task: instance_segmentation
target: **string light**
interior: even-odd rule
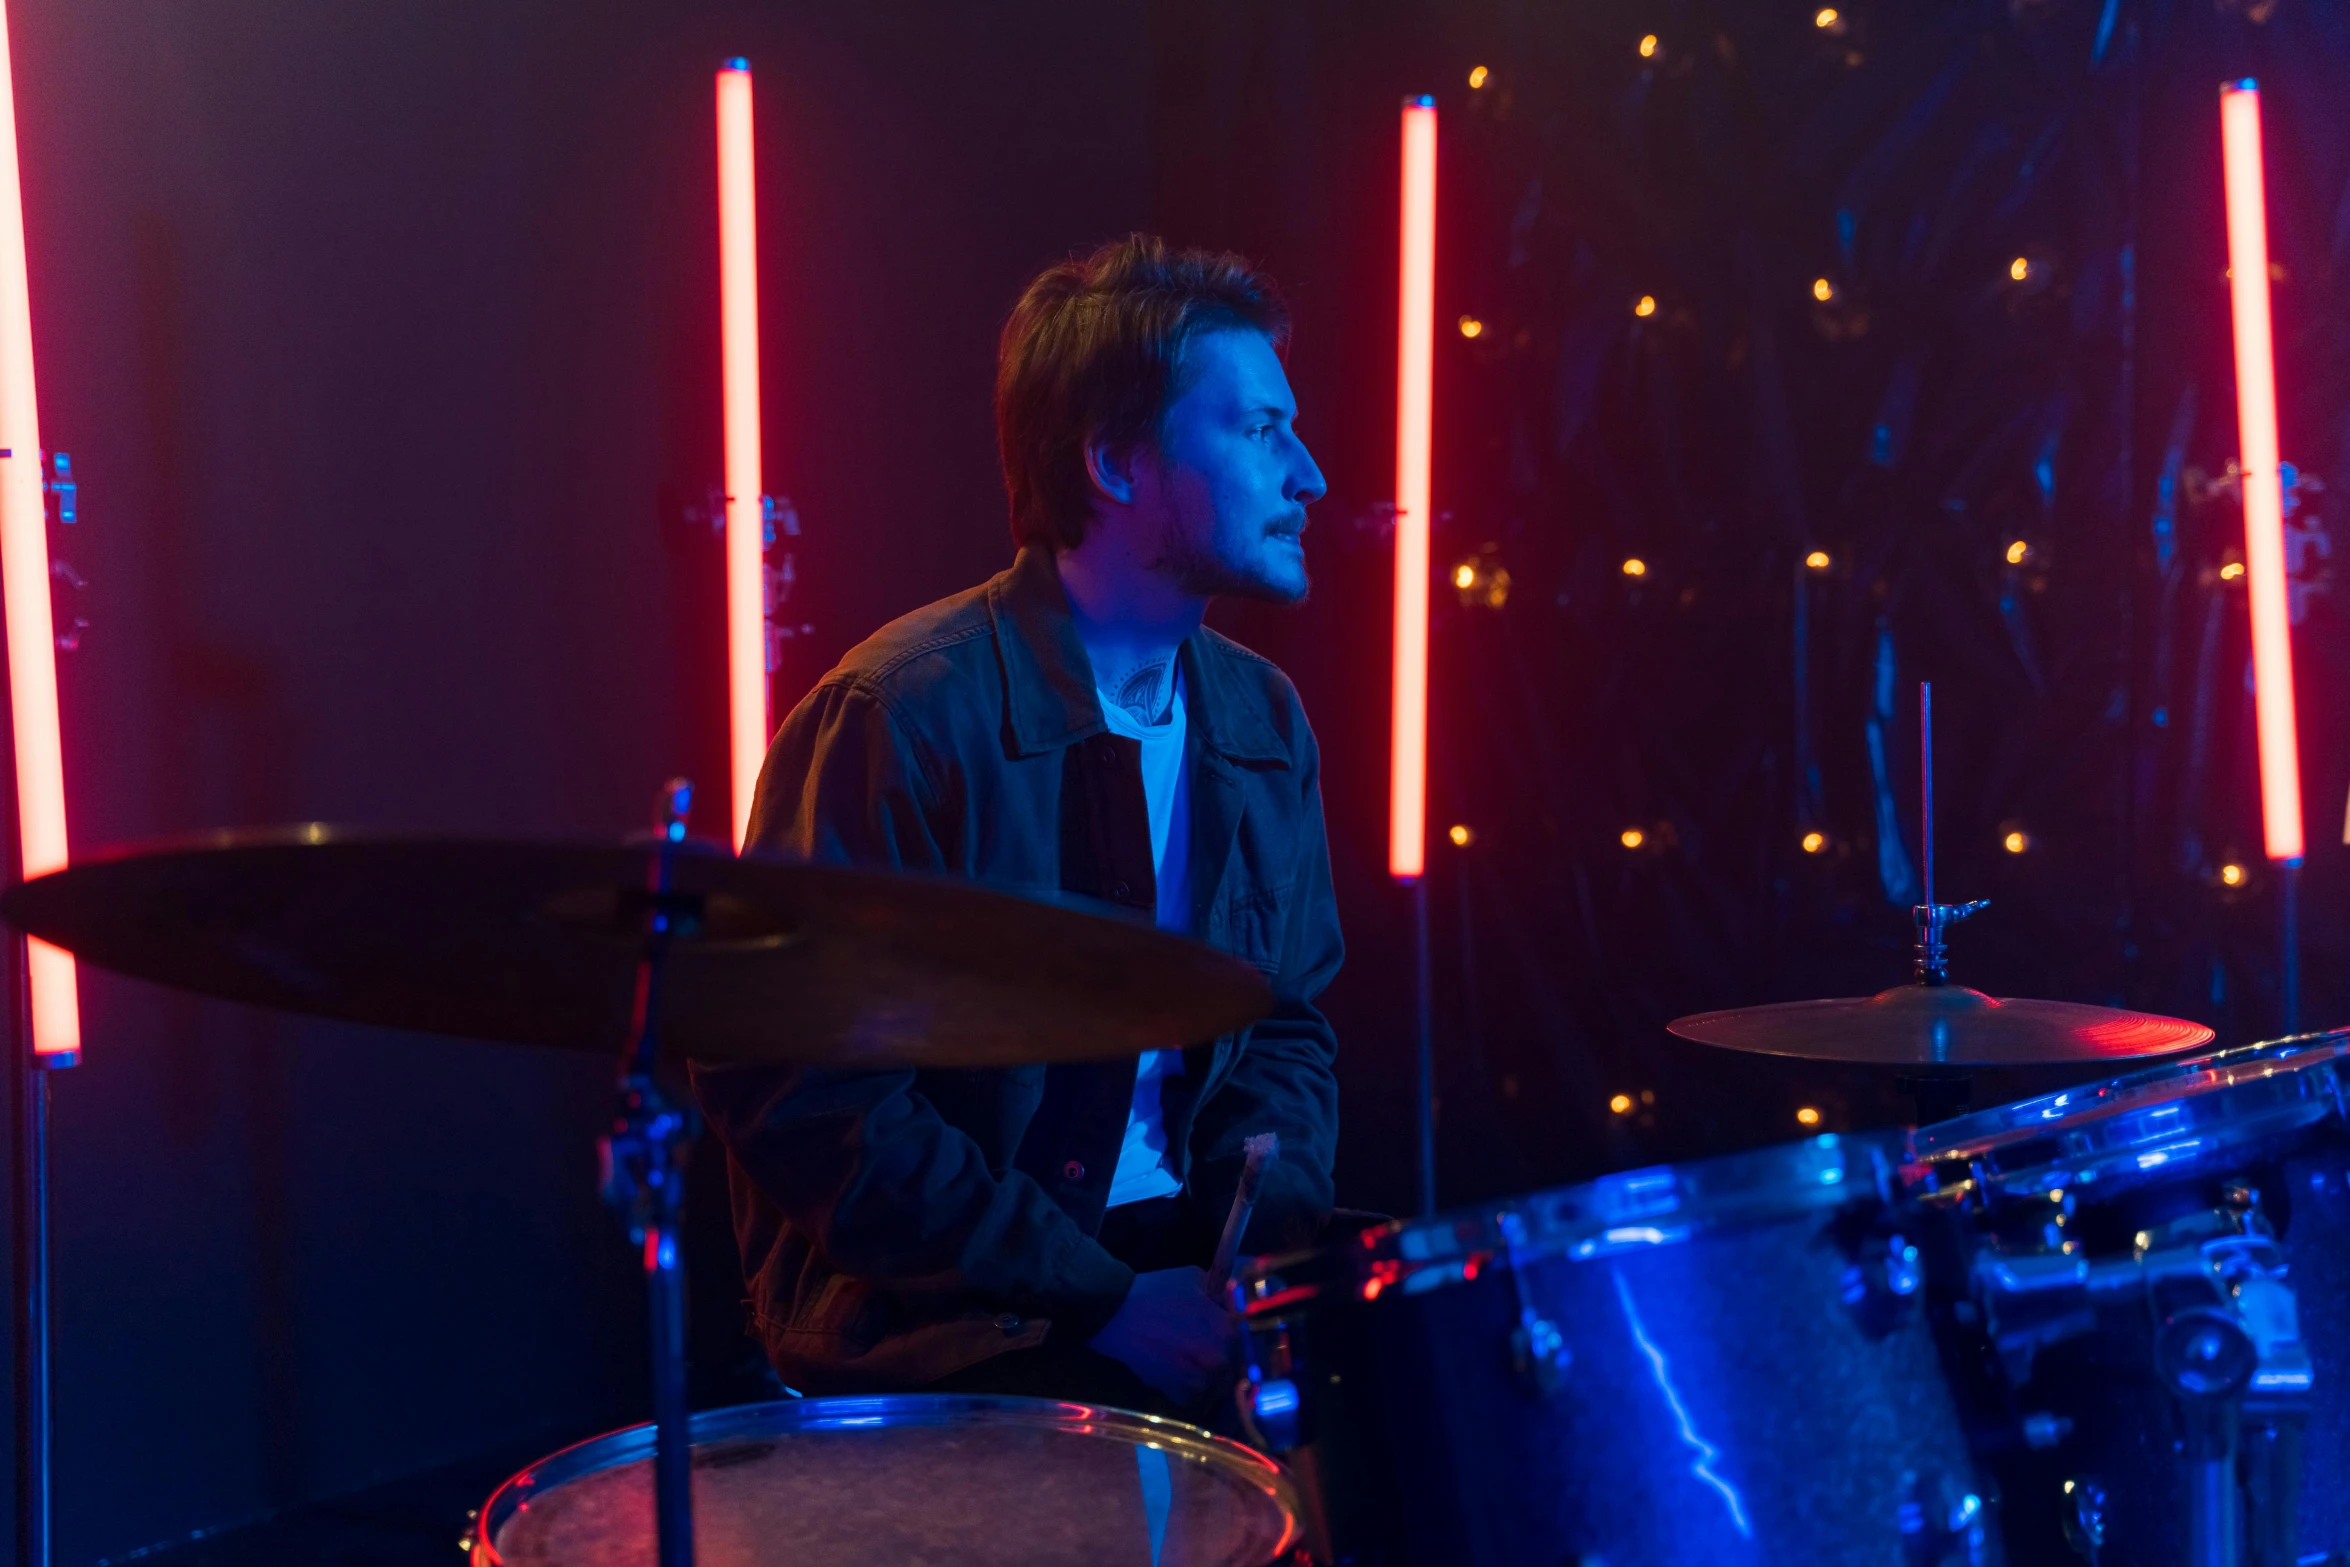
[[[2011,280],[2019,282],[2027,280],[2031,270],[2028,258],[2020,256],[2011,261],[2008,271]]]
[[[1634,306],[1635,317],[1646,318],[1653,316],[1657,309],[1657,303],[1653,296],[1642,295]]]
[[[1481,335],[1484,329],[1483,323],[1479,319],[1469,315],[1462,315],[1458,321],[1458,330],[1464,338],[1473,339]]]
[[[1815,830],[1804,833],[1801,840],[1801,849],[1807,854],[1818,854],[1824,850],[1827,841],[1824,834]]]
[[[1610,1098],[1608,1104],[1611,1112],[1618,1115],[1628,1114],[1632,1110],[1634,1102],[1629,1094],[1618,1093]]]
[[[1815,279],[1811,287],[1812,296],[1818,301],[1824,303],[1832,301],[1837,293],[1833,284],[1827,277],[1823,276]]]
[[[1621,571],[1624,576],[1637,578],[1645,575],[1648,569],[1645,561],[1637,557],[1628,558],[1622,563]]]
[[[2224,885],[2231,887],[2240,887],[2246,882],[2246,871],[2240,864],[2228,863],[2220,867],[2219,878]]]
[[[2005,559],[2011,565],[2021,565],[2029,553],[2029,544],[2023,540],[2015,540],[2008,545],[2005,552]]]
[[[1481,89],[1486,83],[1489,78],[1489,69],[1483,65],[1477,65],[1472,68],[1468,75],[1468,85],[1473,90]]]
[[[1833,27],[1840,19],[1839,12],[1833,8],[1822,8],[1815,15],[1814,22],[1816,27],[1823,30]]]
[[[1472,829],[1464,824],[1454,824],[1448,831],[1449,840],[1457,847],[1466,847],[1474,841],[1475,835]]]
[[[1619,835],[1620,841],[1625,849],[1638,850],[1646,840],[1645,834],[1640,828],[1625,828]]]
[[[2235,581],[2241,579],[2245,574],[2246,568],[2242,562],[2228,562],[2221,567],[2219,575],[2223,581]]]
[[[1814,550],[1806,555],[1804,561],[1806,567],[1816,572],[1828,570],[1832,563],[1830,555],[1826,551]]]
[[[2012,855],[2021,855],[2030,848],[2030,837],[2022,830],[2009,830],[2002,839],[2003,848]]]
[[[1798,1109],[1795,1113],[1795,1117],[1800,1124],[1807,1127],[1818,1125],[1822,1119],[1820,1111],[1813,1107],[1805,1106]]]
[[[1657,35],[1651,34],[1643,37],[1640,41],[1638,47],[1639,55],[1643,58],[1653,58],[1657,53],[1660,45]]]

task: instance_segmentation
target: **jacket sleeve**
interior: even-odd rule
[[[1319,784],[1318,749],[1308,731],[1299,765],[1302,802],[1299,854],[1278,969],[1273,979],[1275,1008],[1243,1034],[1231,1074],[1199,1107],[1193,1129],[1193,1187],[1201,1212],[1221,1220],[1237,1188],[1246,1137],[1271,1130],[1281,1137],[1279,1161],[1268,1174],[1243,1241],[1243,1252],[1258,1255],[1312,1246],[1334,1207],[1332,1173],[1338,1117],[1334,1030],[1316,1004],[1344,959]]]
[[[695,1067],[694,1084],[707,1119],[742,1174],[834,1268],[903,1295],[960,1297],[1055,1319],[1055,1329],[1092,1331],[1123,1303],[1134,1274],[1084,1232],[1032,1179],[1017,1171],[995,1174],[975,1141],[945,1120],[917,1089],[914,1071],[867,1072],[807,1067]],[[758,784],[747,839],[752,847],[817,862],[850,863],[938,874],[951,870],[935,834],[936,793],[921,756],[882,698],[848,683],[826,683],[795,708],[771,748]]]

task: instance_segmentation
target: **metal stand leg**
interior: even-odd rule
[[[47,1567],[52,1558],[51,1511],[52,1412],[50,1382],[48,1136],[50,1068],[32,1058],[28,1039],[20,1029],[13,1069],[15,1092],[15,1281],[14,1344],[17,1560],[22,1567]]]
[[[691,1434],[686,1395],[684,1275],[679,1251],[685,1146],[693,1132],[691,1115],[668,1104],[655,1079],[666,960],[675,936],[690,933],[700,918],[698,900],[673,894],[674,846],[682,842],[692,786],[680,778],[664,790],[663,834],[644,914],[644,947],[638,973],[630,1046],[620,1082],[620,1107],[602,1149],[602,1193],[642,1249],[647,1280],[656,1437],[655,1488],[659,1567],[693,1567],[695,1546],[691,1509]]]
[[[2281,926],[2281,956],[2280,983],[2283,1032],[2287,1036],[2300,1031],[2300,957],[2298,931],[2298,891],[2301,863],[2296,860],[2280,864]]]
[[[1424,1218],[1436,1212],[1434,1063],[1431,982],[1432,961],[1428,901],[1425,875],[1410,882],[1414,909],[1416,958],[1415,969],[1418,1086],[1419,1214]]]

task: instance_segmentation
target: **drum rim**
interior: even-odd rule
[[[1255,1449],[1180,1420],[1102,1405],[998,1395],[917,1393],[823,1396],[730,1406],[693,1413],[688,1427],[693,1445],[877,1424],[912,1427],[965,1423],[1021,1426],[1108,1437],[1166,1451],[1170,1457],[1220,1471],[1268,1497],[1283,1516],[1282,1536],[1273,1560],[1302,1539],[1300,1505],[1294,1483],[1279,1462]],[[471,1567],[509,1567],[495,1543],[500,1530],[529,1498],[600,1471],[651,1458],[656,1428],[648,1422],[603,1432],[556,1450],[500,1482],[480,1507],[473,1533]]]
[[[2208,1128],[2221,1113],[2233,1113],[2250,1123],[2266,1110],[2270,1121],[2302,1109],[2303,1123],[2322,1119],[2328,1108],[2316,1074],[2329,1074],[2336,1108],[2350,1080],[2350,1028],[2299,1034],[2182,1058],[1987,1109],[1911,1132],[1901,1177],[1909,1194],[1929,1201],[1969,1195],[1986,1177],[2006,1195],[2024,1193],[2042,1171],[2058,1187],[2096,1177],[2081,1167],[2175,1138],[2183,1128],[2136,1133],[2128,1117],[2168,1103],[2205,1107],[2193,1124]],[[2036,1157],[2007,1166],[2000,1155],[2043,1144],[2050,1145]]]
[[[1707,1158],[1647,1166],[1423,1218],[1395,1220],[1319,1248],[1249,1260],[1236,1275],[1249,1317],[1275,1317],[1331,1296],[1375,1300],[1386,1293],[1412,1294],[1474,1280],[1490,1264],[1515,1252],[1522,1258],[1582,1260],[1682,1243],[1699,1233],[1724,1231],[1862,1201],[1888,1200],[1906,1145],[1899,1129],[1827,1134]],[[1513,1221],[1521,1233],[1513,1248],[1506,1229]]]

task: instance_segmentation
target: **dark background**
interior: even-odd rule
[[[734,4],[17,0],[12,19],[44,433],[81,471],[84,646],[63,661],[68,787],[78,847],[290,819],[532,835],[611,835],[640,826],[669,773],[701,777],[707,830],[724,821],[717,541],[685,516],[719,472],[710,72],[738,52],[757,70],[767,480],[803,517],[801,643],[787,692],[882,620],[997,570],[1009,557],[987,405],[995,327],[1027,275],[1067,251],[1139,225],[1258,257],[1291,291],[1302,426],[1333,486],[1315,512],[1310,605],[1220,618],[1294,673],[1321,737],[1349,967],[1328,999],[1343,1039],[1342,1202],[1398,1210],[1411,1202],[1408,903],[1383,875],[1397,103],[1428,90],[1442,105],[1436,554],[1505,563],[1514,586],[1499,612],[1437,596],[1433,825],[1476,832],[1434,858],[1444,1202],[1787,1138],[1807,1103],[1833,1128],[1897,1120],[1903,1102],[1871,1074],[1745,1061],[1670,1043],[1662,1022],[1698,1008],[1876,989],[1902,978],[1916,826],[1914,680],[1938,682],[1942,894],[1996,900],[1953,944],[1960,976],[1995,992],[2136,1004],[2210,1020],[2231,1044],[2277,1032],[2274,883],[2261,866],[2240,589],[2217,578],[2241,523],[2205,483],[2234,453],[2214,88],[2249,73],[2266,89],[2287,458],[2335,478],[2350,430],[2339,275],[2350,240],[2349,13],[2329,0],[1854,4],[1836,33],[1801,3],[1514,3]],[[86,1063],[55,1084],[60,1560],[91,1563],[481,1453],[550,1447],[635,1414],[641,1361],[633,1261],[593,1194],[608,1075],[593,1061],[270,1018],[88,974]],[[2310,842],[2305,1019],[2344,1020],[2344,630],[2322,583],[2298,632]],[[1894,689],[1880,784],[1867,738],[1880,664]],[[2041,1086],[2018,1072],[1979,1085],[1985,1099]]]

